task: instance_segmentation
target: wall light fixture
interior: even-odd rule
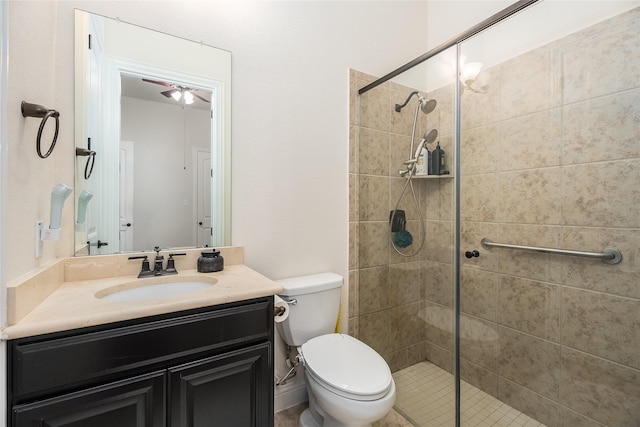
[[[473,85],[476,81],[479,74],[484,64],[480,62],[471,62],[465,63],[462,58],[460,69],[461,69],[460,76],[460,80],[465,90],[469,90],[473,92],[480,93],[485,93],[488,86],[483,86],[479,89],[474,88]]]

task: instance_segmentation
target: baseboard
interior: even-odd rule
[[[308,401],[308,397],[305,382],[300,382],[300,383],[288,385],[287,384],[275,387],[274,407],[274,412],[277,413],[281,411],[305,402]]]

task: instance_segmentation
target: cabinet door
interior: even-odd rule
[[[165,426],[165,372],[161,371],[97,387],[27,404],[14,406],[12,427],[161,427]]]
[[[273,370],[271,358],[271,343],[265,343],[229,353],[204,359],[170,369],[169,380],[169,418],[171,427],[254,427],[273,426],[273,402],[271,397]]]

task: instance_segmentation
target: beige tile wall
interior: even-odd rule
[[[366,342],[384,356],[394,372],[426,358],[426,329],[422,326],[426,302],[425,278],[431,274],[440,279],[442,289],[430,291],[451,306],[450,277],[450,265],[443,269],[439,264],[452,262],[451,245],[442,243],[450,240],[452,182],[416,181],[416,190],[422,213],[416,206],[408,189],[397,207],[407,212],[408,229],[414,237],[414,243],[408,250],[412,253],[422,241],[420,215],[426,219],[424,225],[427,235],[433,236],[417,256],[403,257],[397,254],[390,244],[388,222],[390,210],[394,209],[406,181],[397,174],[409,154],[412,124],[417,101],[415,97],[400,114],[394,111],[394,104],[403,103],[412,89],[389,83],[358,97],[357,90],[375,79],[371,76],[352,70],[351,75],[350,174],[350,333]],[[417,141],[433,123],[427,123],[427,116],[420,114],[416,132]],[[428,264],[427,252],[438,253],[433,263]],[[426,203],[431,205],[430,209],[425,208]]]
[[[461,373],[464,379],[550,426],[581,425],[640,425],[640,268],[638,261],[640,222],[640,70],[640,8],[490,68],[483,78],[489,86],[487,94],[464,92],[462,98],[462,123],[461,230],[462,250],[480,249],[480,258],[462,259],[461,306],[463,312]],[[624,260],[616,266],[578,258],[497,249],[485,250],[479,245],[482,237],[508,243],[598,251],[610,246],[622,250]],[[481,322],[497,333],[480,346],[464,345],[465,318]]]
[[[461,260],[461,374],[465,380],[549,426],[604,426],[640,425],[640,179],[640,32],[640,9],[636,9],[483,71],[487,93],[462,93],[461,251],[479,249],[481,257]],[[387,219],[405,180],[396,175],[408,151],[415,99],[398,115],[392,105],[403,102],[411,89],[388,82],[358,98],[356,91],[374,78],[355,71],[351,73],[350,172],[350,331],[381,352],[395,371],[425,358],[448,370],[452,368],[453,234],[453,180],[419,181],[416,186],[428,236],[424,251],[410,259],[398,257],[388,243]],[[624,258],[617,266],[579,258],[498,249],[484,250],[479,243],[483,237],[508,243],[597,251],[616,246]],[[440,133],[440,143],[451,158],[453,139],[453,89],[447,86],[428,95],[438,100],[437,111],[419,121],[417,135],[434,126]],[[408,211],[412,235],[417,238],[419,216],[406,198],[399,207]]]

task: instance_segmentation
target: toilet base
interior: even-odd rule
[[[302,427],[371,427],[373,424],[345,424],[335,419],[328,414],[322,408],[317,405],[316,399],[311,390],[308,390],[309,398],[309,407],[303,411],[299,419],[299,426]]]
[[[308,408],[304,410],[300,416],[299,421],[299,426],[302,427],[322,427],[322,423],[315,419],[314,415],[310,408]]]
[[[344,425],[334,420],[327,419],[323,419],[318,413],[314,411],[308,408],[301,414],[299,421],[299,427],[345,427]],[[362,426],[348,426],[351,427],[370,427],[373,425],[369,424]],[[317,420],[316,416],[319,418]]]

